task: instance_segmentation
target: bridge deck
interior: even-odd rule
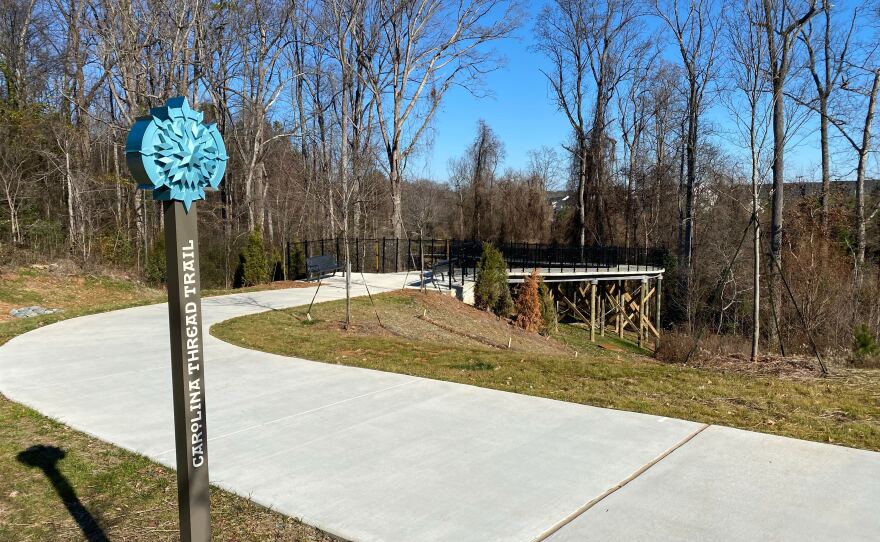
[[[606,267],[538,268],[540,274],[545,282],[568,282],[626,280],[654,279],[662,276],[666,269],[650,266],[620,265],[622,266]],[[509,282],[517,283],[521,282],[532,272],[533,268],[515,268],[508,270]]]
[[[564,282],[603,281],[655,279],[662,277],[666,269],[660,267],[628,265],[610,267],[593,266],[579,267],[538,267],[538,271],[545,282]],[[508,270],[509,283],[522,283],[526,277],[530,275],[534,267],[515,267]],[[436,280],[448,281],[448,268],[439,265],[435,270],[434,276]],[[465,282],[472,282],[475,278],[474,268],[469,267],[464,270]],[[461,283],[463,273],[461,267],[454,267],[453,282]]]

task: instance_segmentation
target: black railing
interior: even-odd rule
[[[472,277],[482,252],[482,241],[443,239],[349,238],[349,252],[352,272],[381,273],[404,271],[430,271],[436,269],[467,277]],[[638,247],[557,245],[525,243],[492,243],[502,253],[510,271],[530,272],[534,267],[546,272],[652,271],[664,266],[666,250]],[[294,256],[300,248],[305,258],[322,255],[333,255],[343,268],[346,259],[344,237],[306,241],[288,242],[286,248],[287,276],[295,278]]]

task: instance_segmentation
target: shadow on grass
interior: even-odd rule
[[[54,446],[34,445],[16,455],[18,461],[27,466],[40,468],[49,480],[71,516],[77,523],[89,542],[110,542],[96,520],[80,501],[75,491],[68,481],[59,470],[57,465],[66,455],[65,451]]]

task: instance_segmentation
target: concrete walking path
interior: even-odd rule
[[[211,482],[351,541],[413,541],[755,540],[876,540],[880,529],[880,454],[654,416],[605,409],[402,375],[303,360],[242,349],[205,335],[205,370]],[[0,392],[74,428],[175,467],[166,305],[160,304],[71,319],[18,336],[0,349]],[[309,303],[315,290],[309,288],[248,293],[203,299],[204,327],[237,316]],[[365,275],[373,293],[402,287],[404,275]],[[344,297],[343,281],[339,276],[323,283],[317,302]],[[354,294],[364,295],[363,284],[355,284]]]

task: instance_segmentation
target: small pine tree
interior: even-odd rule
[[[546,335],[548,335],[558,330],[558,315],[556,309],[555,300],[552,293],[543,280],[538,274],[538,294],[540,305],[542,324],[540,332]]]
[[[157,238],[150,249],[145,264],[145,277],[148,282],[155,284],[161,284],[165,283],[167,274],[167,265],[165,249],[164,231]]]
[[[508,285],[507,267],[502,255],[495,247],[488,243],[484,243],[481,257],[478,264],[477,278],[474,291],[475,306],[483,310],[488,310],[499,316],[509,317],[513,310],[513,302]]]
[[[259,229],[252,231],[244,248],[240,256],[240,285],[244,287],[258,285],[267,282],[269,266],[267,261],[266,252],[261,231]]]
[[[517,291],[516,303],[516,324],[525,331],[534,332],[538,331],[543,327],[543,323],[540,298],[539,297],[538,270],[534,269]]]
[[[863,324],[855,328],[854,333],[853,352],[857,361],[864,362],[880,353],[880,347],[870,329],[867,325]]]

